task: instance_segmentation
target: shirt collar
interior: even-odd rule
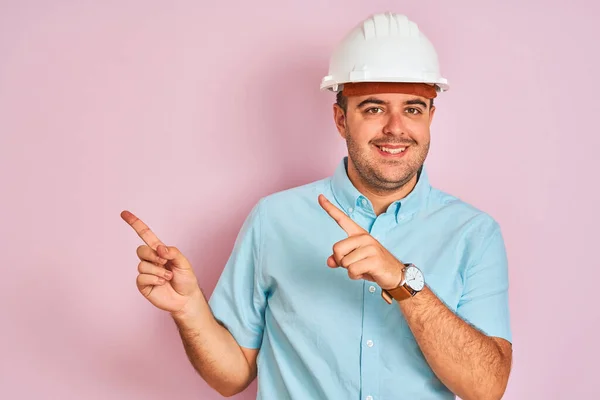
[[[331,181],[332,192],[337,202],[347,214],[351,214],[358,206],[373,213],[373,209],[370,202],[352,183],[348,177],[347,172],[347,166],[348,158],[347,156],[338,164]],[[394,202],[388,207],[386,213],[394,213],[397,222],[414,214],[425,205],[428,196],[431,189],[426,169],[424,166],[419,170],[417,183],[414,189],[404,198]]]

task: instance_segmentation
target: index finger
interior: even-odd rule
[[[136,232],[141,239],[151,248],[156,251],[159,245],[164,245],[145,223],[142,221],[132,213],[128,211],[123,211],[121,214],[122,219],[126,221]]]
[[[363,234],[368,232],[361,227],[342,211],[330,202],[325,196],[321,194],[318,198],[319,203],[322,207],[338,224],[349,236]]]

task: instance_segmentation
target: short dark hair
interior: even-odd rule
[[[342,94],[342,91],[338,91],[336,95],[336,102],[344,112],[345,114],[347,111],[347,103],[348,105],[347,97]],[[433,107],[434,103],[434,99],[430,99],[430,109]]]

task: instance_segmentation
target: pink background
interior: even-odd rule
[[[503,1],[304,1],[218,2],[106,1],[1,1],[0,6],[0,245],[2,249],[0,371],[0,397],[6,399],[220,399],[190,368],[171,319],[145,301],[135,287],[137,236],[118,216],[123,208],[139,214],[167,244],[177,245],[192,261],[206,294],[211,294],[243,219],[260,196],[330,175],[346,148],[334,129],[330,108],[334,97],[317,89],[326,71],[330,50],[342,35],[368,14],[388,10],[405,13],[416,21],[438,48],[443,71],[453,88],[439,98],[428,165],[433,184],[489,212],[502,224],[509,252],[515,363],[505,399],[599,399],[597,379],[599,316],[596,284],[600,278],[598,255],[598,123],[598,6],[593,2]],[[255,383],[236,399],[254,399]]]

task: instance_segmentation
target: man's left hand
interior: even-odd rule
[[[364,229],[322,195],[319,195],[318,201],[322,207],[338,224],[349,236],[333,245],[333,254],[327,260],[327,265],[332,268],[342,267],[347,269],[348,275],[353,280],[363,279],[375,282],[383,289],[391,289],[398,286],[402,277],[403,264]]]

